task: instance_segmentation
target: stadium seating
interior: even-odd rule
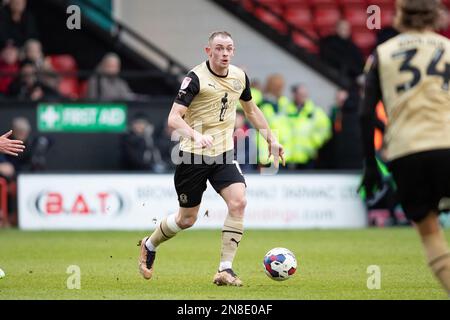
[[[60,73],[72,73],[73,75],[62,76],[59,85],[59,92],[65,96],[76,99],[78,96],[79,89],[78,86],[78,82],[76,74],[77,70],[77,65],[75,59],[70,55],[62,54],[64,55],[54,55],[50,56],[50,62],[55,72]]]
[[[337,2],[342,6],[356,5],[359,6],[367,6],[367,4],[365,0],[338,0]]]
[[[77,70],[77,65],[75,60],[71,55],[67,55],[63,54],[64,55],[53,55],[49,57],[53,68],[58,72],[72,72]]]
[[[361,6],[356,6],[350,5],[352,6],[345,6],[343,10],[343,15],[344,19],[348,21],[352,26],[353,27],[362,27],[366,26],[367,19],[366,8],[367,7]]]
[[[370,5],[386,6],[390,6],[394,7],[395,5],[395,0],[367,0],[367,4]]]
[[[309,7],[303,6],[297,6],[293,7],[290,7],[286,9],[285,16],[286,20],[293,25],[298,27],[303,28],[310,26],[312,22],[312,15],[309,9]]]
[[[270,6],[275,6],[280,4],[280,1],[276,0],[255,0],[256,2]]]
[[[314,12],[314,23],[315,27],[319,30],[323,28],[326,29],[332,27],[334,27],[341,17],[341,14],[338,8],[333,6],[327,6],[323,7],[317,7]]]
[[[275,15],[269,11],[265,9],[261,8],[257,8],[255,12],[256,17],[271,27],[276,30],[280,33],[283,34],[287,32],[287,26],[285,22],[280,19]]]
[[[280,14],[284,13],[281,5],[279,1],[269,0],[258,0],[256,2],[270,9],[270,11]]]
[[[389,6],[384,6],[386,7],[381,7],[381,13],[382,11],[381,18],[381,26],[382,28],[385,27],[392,25],[395,13],[395,9]]]
[[[357,30],[353,31],[352,35],[352,39],[356,45],[360,48],[364,55],[367,56],[370,54],[374,47],[376,42],[376,37],[375,33],[369,30],[365,29],[359,29],[361,30]]]
[[[241,0],[241,4],[244,9],[250,12],[253,12],[254,10],[254,5],[252,0]]]
[[[87,97],[88,87],[88,81],[86,80],[82,81],[80,81],[79,86],[78,97],[81,99],[85,99]]]
[[[330,5],[334,5],[336,4],[336,0],[308,0],[303,2],[308,3],[309,3],[310,6],[315,6]]]
[[[292,5],[296,6],[295,5],[309,6],[307,2],[306,4],[304,0],[280,0],[279,2],[283,5],[287,7]]]
[[[292,35],[293,42],[301,47],[305,48],[307,50],[312,53],[316,54],[320,51],[319,50],[318,46],[300,32],[294,32]],[[318,36],[315,32],[314,29],[304,29],[312,38],[318,40]]]
[[[299,28],[305,30],[316,38],[318,36],[323,37],[334,33],[337,21],[342,18],[350,22],[354,33],[353,38],[355,42],[364,53],[368,54],[375,43],[375,31],[366,29],[367,11],[367,6],[373,4],[378,5],[381,9],[381,28],[392,25],[395,9],[395,0],[235,0],[236,3],[240,3],[247,11],[253,14],[259,19],[281,34],[286,34],[289,29],[288,24],[295,28]],[[292,32],[292,41],[296,44],[314,53],[318,52],[316,45],[299,32]],[[277,12],[283,19],[273,15],[270,11]],[[445,0],[444,3],[450,6],[450,0]],[[265,5],[265,8],[259,7],[259,4]]]

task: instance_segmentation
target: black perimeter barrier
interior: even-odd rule
[[[24,117],[28,119],[32,128],[31,136],[44,136],[48,138],[52,144],[47,154],[47,162],[46,167],[47,171],[115,171],[120,170],[120,136],[124,133],[108,132],[89,133],[49,132],[39,132],[37,128],[37,109],[39,103],[22,102],[4,102],[0,104],[0,130],[2,134],[10,129],[12,124],[12,120],[17,117]],[[112,102],[98,102],[86,101],[87,104],[122,104],[127,106],[127,122],[129,123],[133,119],[134,115],[144,113],[155,127],[156,130],[160,130],[166,123],[168,114],[173,102],[173,97],[169,98],[160,98],[150,99],[145,102],[122,102],[118,101]],[[77,105],[81,105],[85,102],[79,101],[72,103]]]

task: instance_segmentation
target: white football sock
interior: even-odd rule
[[[219,269],[219,271],[222,271],[226,269],[232,269],[232,262],[228,261],[223,261],[225,262],[220,262]]]
[[[149,251],[156,251],[156,248],[150,240],[150,237],[149,237],[146,242],[145,245]]]
[[[166,218],[162,220],[160,224],[164,225],[165,233],[160,232],[162,231],[161,225],[159,225],[151,237],[148,238],[145,244],[148,250],[152,251],[156,251],[157,246],[161,243],[169,239],[166,238],[168,235],[170,240],[175,235],[182,230],[176,222],[177,215],[176,213],[170,215]],[[152,239],[157,243],[156,247],[151,240]]]

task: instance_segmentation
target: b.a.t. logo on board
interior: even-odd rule
[[[81,192],[73,194],[68,194],[55,191],[45,191],[38,194],[35,199],[34,204],[35,210],[41,215],[46,216],[69,215],[117,215],[123,213],[124,209],[124,199],[117,191],[109,191],[93,193],[85,193]]]

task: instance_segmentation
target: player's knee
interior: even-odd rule
[[[243,215],[245,209],[247,204],[247,201],[245,197],[239,197],[241,198],[234,199],[229,202],[228,207],[229,205],[229,210],[232,214],[239,215]]]
[[[191,227],[195,224],[196,220],[196,217],[182,217],[177,223],[181,229],[186,229]]]

